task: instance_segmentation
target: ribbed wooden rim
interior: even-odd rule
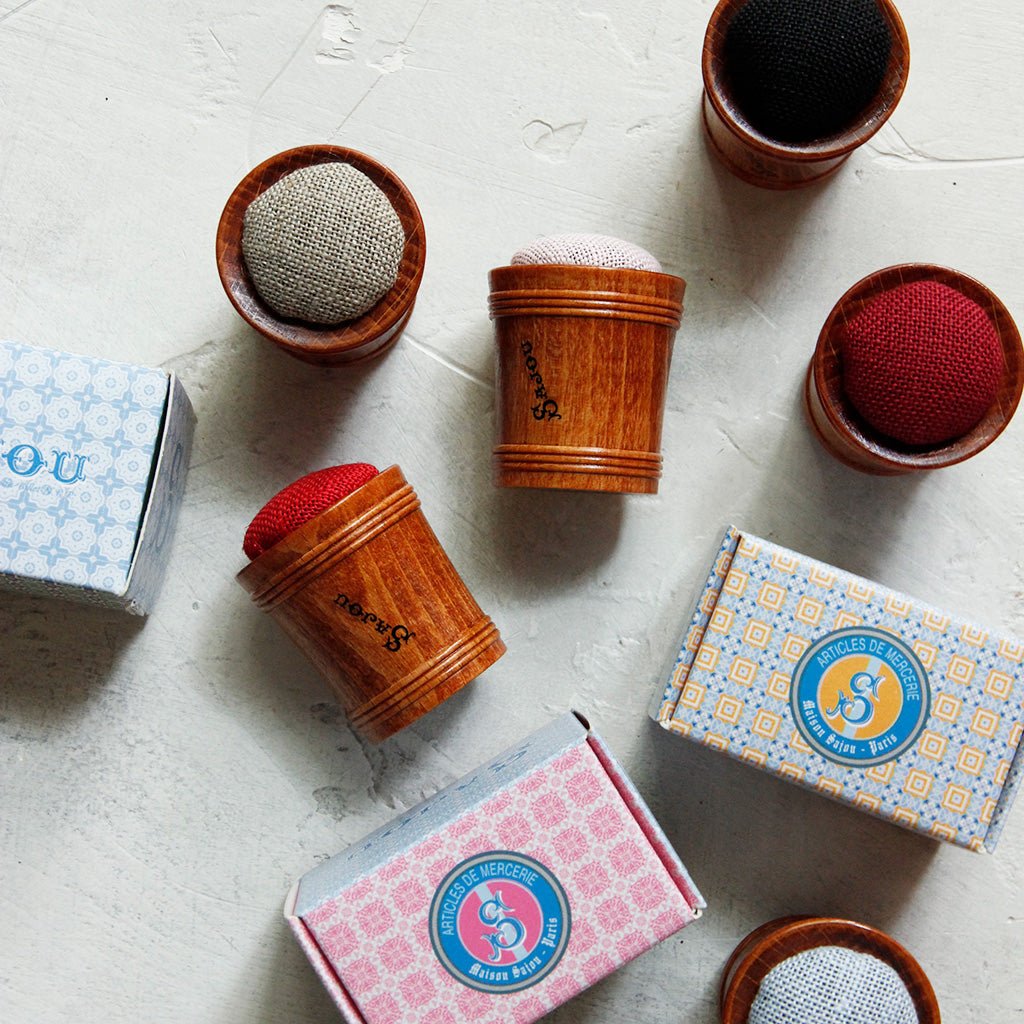
[[[391,170],[365,154],[351,149],[324,144],[298,147],[272,156],[246,175],[229,198],[222,213],[217,232],[217,263],[221,282],[233,306],[248,324],[285,350],[303,361],[327,365],[357,363],[381,354],[396,342],[411,313],[422,278],[426,253],[424,225],[417,204],[406,186]],[[241,240],[245,209],[261,194],[290,172],[328,161],[348,163],[366,175],[387,195],[401,220],[407,238],[396,284],[374,307],[359,318],[336,326],[321,326],[281,317],[264,303],[252,283],[242,257]]]
[[[762,981],[774,967],[793,956],[817,947],[835,945],[870,954],[890,965],[905,984],[917,1011],[920,1024],[941,1024],[939,1008],[933,988],[920,965],[904,947],[885,933],[865,925],[844,919],[803,916],[781,918],[763,925],[748,935],[736,948],[725,968],[720,995],[721,1024],[747,1024],[749,1013]]]
[[[558,316],[603,317],[650,322],[678,331],[681,321],[686,283],[683,279],[673,275],[629,268],[584,267],[565,264],[537,264],[533,265],[509,265],[492,269],[489,274],[490,289],[489,306],[491,318],[522,316]],[[520,287],[526,277],[532,287]],[[583,279],[592,287],[579,287]]]
[[[493,449],[493,461],[496,469],[520,472],[548,473],[552,472],[591,475],[621,476],[658,480],[662,473],[663,458],[660,452],[633,451],[585,447],[502,444]]]
[[[800,161],[802,168],[820,167],[816,173],[801,173],[799,177],[788,177],[781,173],[778,177],[759,172],[758,168],[768,162],[758,158],[754,167],[749,167],[724,148],[716,135],[712,121],[728,131],[732,131],[728,123],[712,108],[710,98],[705,90],[701,105],[701,112],[705,140],[719,160],[727,167],[732,174],[751,185],[761,188],[780,191],[786,191],[812,185],[835,174],[845,159],[846,155],[831,159],[823,158],[820,162]],[[789,161],[791,167],[796,161]]]
[[[393,715],[408,711],[409,706],[471,665],[497,643],[501,645],[499,632],[490,617],[482,616],[480,620],[464,632],[444,650],[417,667],[414,672],[399,680],[367,702],[354,710],[350,716],[351,724],[362,732],[386,732],[385,720]],[[491,652],[489,664],[498,658],[504,649],[502,644],[502,651]],[[479,675],[488,665],[481,665],[473,675]]]
[[[595,291],[568,289],[537,288],[508,290],[491,292],[489,299],[490,318],[537,315],[607,317],[651,322],[677,330],[680,326],[683,307],[681,302],[670,297],[644,296],[618,291]]]
[[[805,387],[806,409],[820,440],[833,455],[853,468],[879,475],[894,475],[918,470],[942,468],[959,463],[985,449],[1006,428],[1020,402],[1024,386],[1024,352],[1019,331],[1004,304],[984,284],[958,271],[932,264],[902,264],[882,269],[855,283],[835,304],[820,332]],[[940,446],[925,449],[904,446],[875,432],[851,407],[842,389],[839,333],[842,327],[879,295],[901,285],[925,279],[950,286],[982,307],[989,317],[1001,341],[1006,366],[1004,380],[995,402],[980,423],[966,435]]]
[[[891,28],[893,44],[889,62],[878,96],[851,127],[832,136],[802,144],[784,143],[762,134],[748,122],[734,103],[723,85],[726,75],[722,54],[727,31],[732,19],[750,0],[720,0],[708,23],[702,54],[702,72],[706,96],[723,123],[736,137],[766,157],[790,161],[817,161],[844,156],[871,138],[891,115],[906,88],[910,64],[909,40],[903,20],[891,0],[875,0]]]
[[[397,466],[392,466],[379,473],[353,492],[289,535],[293,539],[305,532],[310,540],[301,557],[287,559],[282,556],[278,545],[271,547],[238,573],[239,582],[250,592],[252,601],[261,609],[268,610],[280,603],[406,516],[420,507],[419,499]],[[361,502],[367,491],[380,492],[380,499],[367,511],[355,516],[346,515],[346,506],[354,507],[357,494]],[[339,526],[327,536],[318,540],[322,529],[320,521],[324,515],[338,520]]]

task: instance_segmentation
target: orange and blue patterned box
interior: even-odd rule
[[[744,762],[905,827],[974,850],[993,850],[1024,769],[1021,739],[1024,734],[1024,643],[963,621],[904,595],[730,526],[707,579],[668,684],[652,712],[662,726]]]

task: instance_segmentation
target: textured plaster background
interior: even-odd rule
[[[129,3],[124,0],[0,0],[0,336],[177,370],[199,414],[196,448],[166,586],[146,623],[73,605],[0,598],[0,1020],[14,1024],[82,1021],[109,1024],[327,1024],[339,1019],[279,917],[285,891],[302,872],[572,705],[586,712],[632,773],[711,904],[705,919],[551,1015],[556,1024],[714,1022],[719,970],[738,939],[765,919],[793,912],[842,913],[888,929],[915,953],[933,979],[947,1020],[968,1023],[1024,1020],[1024,807],[1012,814],[996,856],[980,857],[915,837],[661,733],[644,712],[670,661],[721,527],[730,521],[998,628],[1024,635],[1024,418],[989,450],[963,466],[914,479],[871,479],[844,469],[820,450],[801,418],[801,380],[821,322],[845,287],[878,267],[915,259],[952,265],[984,280],[1024,319],[1019,247],[1024,220],[1024,7],[1010,0],[955,4],[900,0],[914,53],[909,88],[892,121],[825,187],[774,195],[740,184],[711,161],[699,133],[700,48],[711,0],[576,0],[564,3],[395,0]],[[402,465],[448,552],[509,643],[505,659],[440,710],[378,749],[357,740],[314,671],[234,582],[245,524],[268,495],[307,470],[354,459]],[[485,273],[537,234],[564,230],[616,233],[648,248],[690,284],[670,382],[661,494],[649,498],[496,490],[489,479],[494,393]],[[290,360],[244,326],[223,297],[214,267],[214,231],[224,200],[248,168],[277,150],[315,140],[362,148],[395,169],[416,195],[427,223],[428,265],[415,315],[398,348],[366,369],[324,371]]]

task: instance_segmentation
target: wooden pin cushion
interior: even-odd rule
[[[1005,429],[1020,401],[1024,384],[1024,351],[1018,329],[1005,306],[986,286],[961,272],[930,264],[903,264],[883,269],[854,284],[838,301],[821,329],[805,382],[805,404],[812,427],[827,451],[848,466],[875,475],[894,475],[955,465],[985,449]],[[986,312],[1002,344],[1005,366],[1004,376],[995,401],[980,422],[969,433],[936,447],[923,448],[907,446],[879,434],[856,413],[843,390],[840,329],[880,295],[899,286],[919,281],[934,281],[949,286],[979,305]]]
[[[495,324],[497,351],[497,441],[493,456],[497,484],[504,487],[529,487],[629,493],[657,493],[662,464],[661,443],[663,412],[673,344],[682,314],[685,283],[681,278],[651,271],[548,264],[502,266],[490,272],[490,315]]]
[[[788,143],[773,139],[757,130],[741,112],[730,94],[728,68],[724,59],[725,40],[731,21],[750,0],[720,0],[709,21],[703,46],[702,69],[704,88],[702,115],[707,140],[713,152],[732,173],[749,183],[760,187],[783,190],[801,187],[821,180],[836,172],[852,151],[872,137],[883,125],[895,108],[905,89],[909,73],[909,42],[902,18],[890,0],[876,0],[891,29],[892,48],[884,79],[875,99],[852,124],[836,134],[806,143]]]
[[[423,221],[413,195],[391,170],[359,151],[328,145],[311,145],[288,150],[266,160],[249,173],[230,195],[219,222],[216,245],[218,270],[228,298],[246,322],[285,351],[306,362],[324,366],[345,365],[368,360],[384,353],[395,344],[411,315],[424,270],[426,247]],[[345,162],[367,176],[388,197],[403,226],[406,241],[397,279],[393,287],[373,308],[357,318],[337,325],[325,326],[282,317],[262,301],[245,267],[241,244],[245,212],[256,198],[291,172],[324,162]]]
[[[237,575],[257,606],[269,613],[330,683],[354,728],[377,743],[407,726],[456,692],[497,660],[506,650],[493,622],[481,611],[447,556],[421,511],[419,499],[397,466],[391,466],[262,553]]]
[[[940,1012],[934,991],[922,968],[906,949],[885,933],[865,925],[842,919],[792,915],[769,922],[749,934],[735,949],[724,970],[720,991],[721,1024],[746,1024],[761,983],[772,969],[793,956],[821,946],[839,946],[871,955],[887,964],[897,973],[907,989],[918,1015],[919,1024],[940,1024]]]

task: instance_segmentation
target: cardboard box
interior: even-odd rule
[[[195,416],[184,390],[172,373],[0,341],[0,587],[36,594],[78,599],[145,615],[157,591],[164,571],[168,543],[183,492]]]
[[[349,1024],[465,1024],[529,1024],[698,917],[705,904],[647,807],[605,745],[578,716],[569,713],[303,877],[291,892],[284,912],[298,940]]]
[[[651,714],[667,729],[786,779],[905,827],[975,850],[993,850],[1024,769],[1022,709],[1024,705],[1024,643],[960,620],[908,596],[730,527],[708,576],[669,683],[659,695]]]

